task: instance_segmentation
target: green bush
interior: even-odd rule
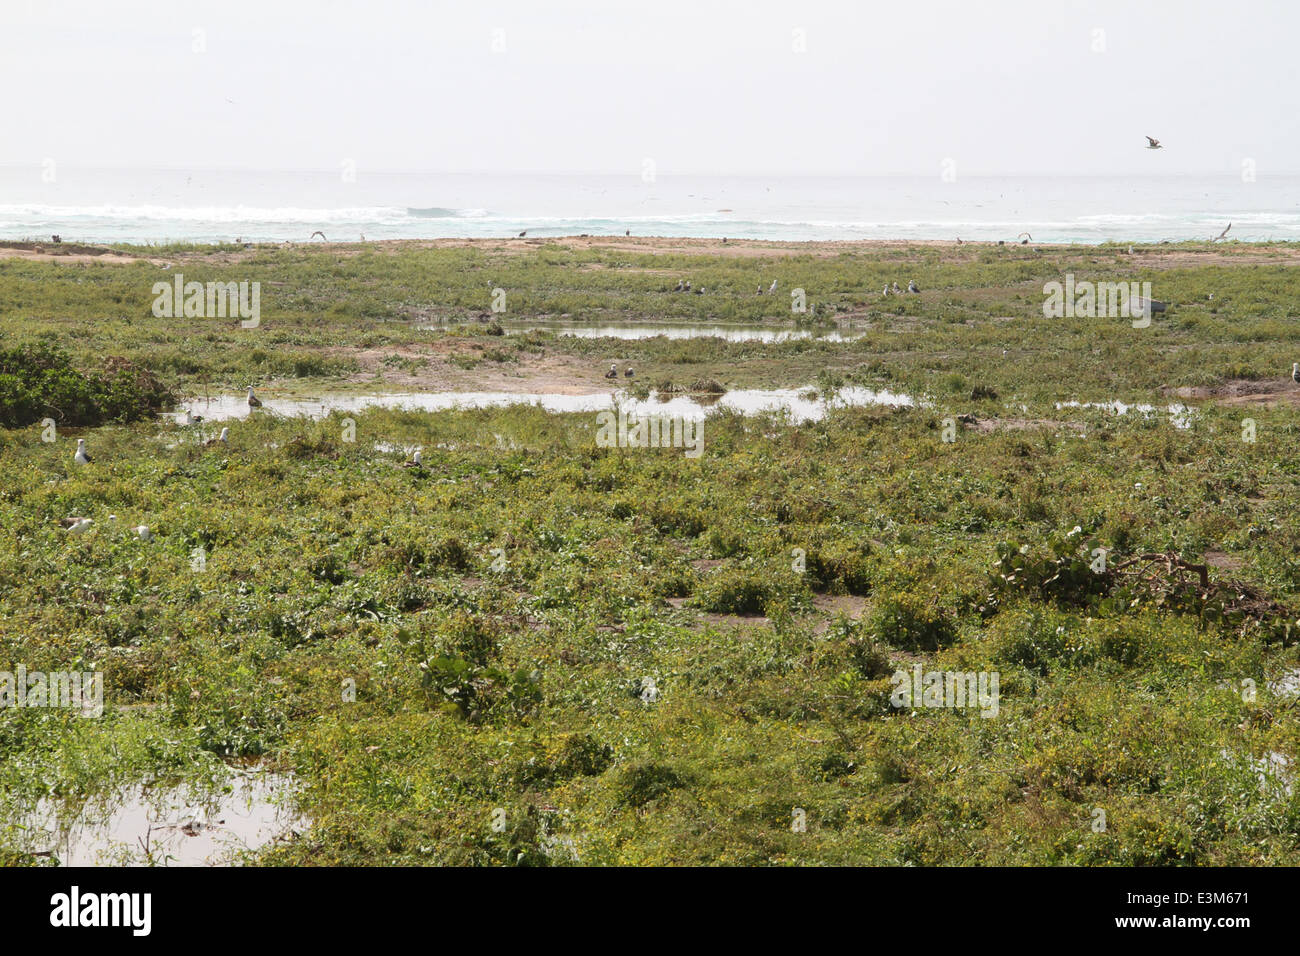
[[[73,368],[68,353],[47,341],[0,350],[0,426],[14,428],[29,426],[47,417],[62,425],[82,427],[111,423],[124,423],[147,418],[174,403],[174,396],[151,372],[124,359],[109,358],[99,372],[88,374]]]

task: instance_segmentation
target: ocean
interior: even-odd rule
[[[1212,238],[1232,223],[1228,238],[1243,241],[1300,240],[1300,177],[1084,177],[928,177],[777,177],[436,174],[356,171],[158,170],[96,169],[32,165],[0,167],[0,240],[44,239],[57,232],[67,241],[116,243],[308,241],[318,229],[331,241],[473,237],[604,235],[719,237],[779,240],[932,239],[1015,240],[1026,233],[1036,242],[1154,242]]]

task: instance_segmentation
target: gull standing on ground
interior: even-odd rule
[[[86,465],[91,463],[94,459],[86,452],[85,439],[78,439],[77,445],[77,449],[74,455],[74,462],[80,465]]]

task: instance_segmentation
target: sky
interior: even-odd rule
[[[1260,176],[1300,173],[1300,60],[1292,49],[1300,30],[1300,5],[1288,0],[1128,0],[1102,3],[1089,0],[901,0],[897,2],[650,0],[260,0],[97,2],[0,0],[0,87],[6,91],[0,164],[199,168],[336,169],[348,159],[360,169],[447,172],[640,173],[648,159],[660,175],[939,175],[946,166],[966,175],[1237,175],[1248,161]],[[1146,151],[1144,135],[1156,136],[1166,148]]]

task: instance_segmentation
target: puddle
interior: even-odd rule
[[[277,399],[262,393],[263,409],[251,412],[242,393],[186,402],[189,410],[204,417],[206,423],[246,418],[251,414],[273,413],[282,416],[320,418],[335,412],[358,412],[371,407],[437,411],[459,408],[484,408],[528,404],[556,413],[595,412],[622,407],[631,412],[651,412],[697,419],[704,417],[710,407],[721,407],[746,414],[787,409],[795,423],[821,419],[829,408],[871,405],[910,406],[917,404],[911,396],[853,386],[840,389],[830,401],[809,397],[810,389],[733,390],[720,396],[698,395],[661,395],[652,391],[647,400],[637,400],[625,391],[571,395],[545,393],[491,392],[394,393],[362,395],[337,395],[306,399]]]
[[[1091,408],[1105,410],[1117,415],[1124,415],[1131,411],[1147,416],[1158,413],[1158,408],[1149,404],[1128,404],[1118,401],[1108,402],[1088,402],[1068,401],[1055,403],[1055,409],[1060,410],[1066,408]],[[1174,427],[1182,429],[1190,428],[1194,410],[1182,404],[1170,404],[1164,410]]]
[[[704,338],[715,338],[729,342],[756,341],[766,343],[776,343],[798,340],[812,340],[830,342],[848,342],[863,337],[864,331],[788,329],[777,329],[759,326],[706,326],[654,324],[602,325],[597,326],[562,323],[532,323],[527,325],[503,325],[506,335],[518,335],[533,332],[552,332],[561,336],[584,338],[609,338],[625,340],[635,340],[662,337],[674,340]],[[476,327],[477,326],[449,325],[420,325],[419,330],[434,331]]]
[[[1276,681],[1266,682],[1266,688],[1273,694],[1279,696],[1300,696],[1300,668],[1285,671]]]
[[[1257,759],[1249,756],[1244,757],[1244,764],[1253,771],[1258,780],[1261,791],[1267,795],[1279,798],[1290,797],[1293,791],[1294,773],[1291,767],[1291,760],[1287,755],[1274,751],[1267,751],[1265,756]],[[1226,749],[1220,751],[1220,755],[1231,765],[1238,765],[1240,758]]]
[[[45,799],[27,822],[28,832],[24,850],[49,854],[64,866],[146,865],[199,866],[228,864],[240,851],[253,850],[307,826],[307,821],[291,809],[296,785],[289,775],[264,772],[236,772],[228,782],[228,793],[221,787],[129,787],[110,798],[96,797],[84,804],[71,819],[61,819],[53,803]]]

